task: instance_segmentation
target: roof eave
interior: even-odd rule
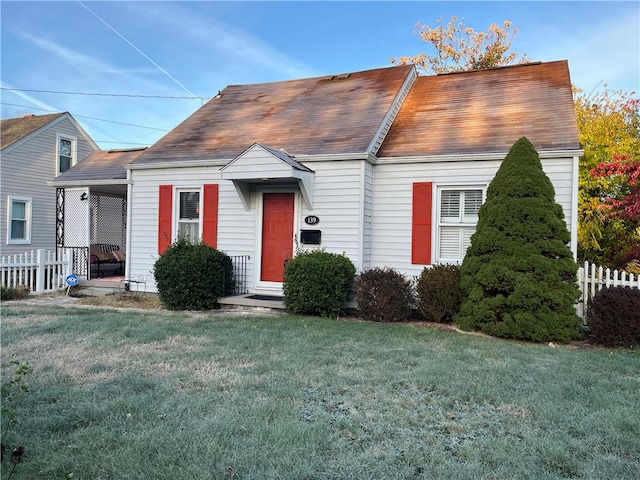
[[[498,151],[496,152],[468,153],[456,154],[430,155],[417,155],[390,157],[378,157],[375,163],[381,165],[385,164],[408,163],[424,163],[447,162],[482,161],[502,160],[508,153],[508,151]],[[557,158],[569,158],[578,157],[584,154],[584,151],[580,149],[562,149],[552,150],[538,150],[539,157],[542,159]]]

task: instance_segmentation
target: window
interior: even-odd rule
[[[471,236],[474,232],[478,218],[478,212],[483,201],[483,188],[477,187],[473,188],[442,188],[439,192],[438,237],[438,262],[462,262],[470,243]]]
[[[174,194],[174,187],[170,185],[159,185],[158,196],[158,253],[162,255],[171,244],[175,234],[185,235],[192,241],[198,242],[201,236],[203,242],[213,248],[217,248],[218,202],[218,193],[219,189],[217,184],[206,184],[200,189],[176,189]],[[174,198],[178,200],[174,207]],[[202,202],[200,193],[202,192]]]
[[[75,150],[76,144],[75,139],[67,138],[58,136],[58,152],[57,173],[58,175],[66,171],[70,168],[75,164]]]
[[[178,191],[178,199],[179,203],[178,207],[178,211],[177,231],[179,236],[184,236],[192,242],[198,242],[200,238],[200,190],[196,191]]]
[[[8,196],[8,214],[7,244],[31,244],[31,209],[32,199],[27,197],[18,197]]]

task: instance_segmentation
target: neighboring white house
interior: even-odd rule
[[[377,266],[391,266],[409,276],[418,275],[427,264],[462,262],[488,185],[512,145],[523,135],[533,143],[553,184],[572,236],[571,249],[576,252],[579,145],[568,65],[565,60],[433,76],[418,76],[413,66],[401,66],[330,76],[252,85],[231,85],[151,147],[139,153],[127,165],[128,210],[126,278],[145,280],[146,291],[155,290],[152,273],[155,260],[180,233],[199,239],[245,262],[247,291],[281,294],[284,261],[293,256],[298,248],[321,248],[350,257],[358,271]]]
[[[82,160],[90,153],[100,149],[69,112],[44,115],[29,115],[24,117],[1,120],[0,125],[1,148],[0,152],[1,206],[0,237],[3,255],[22,253],[36,249],[56,249],[56,191],[47,185],[52,178],[68,170]]]

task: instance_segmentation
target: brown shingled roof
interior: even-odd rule
[[[27,115],[23,117],[0,120],[0,134],[1,140],[0,142],[2,150],[11,145],[49,123],[65,113],[55,113],[44,115]]]
[[[145,148],[127,149],[101,150],[90,153],[83,161],[78,163],[68,170],[56,177],[52,184],[57,185],[68,182],[86,181],[90,183],[91,181],[112,180],[124,180],[127,176],[125,166],[134,161],[142,153],[147,149]]]
[[[418,77],[397,116],[379,152],[378,157],[458,154],[492,152],[506,152],[521,137],[526,136],[538,150],[557,149],[579,149],[578,138],[568,65],[566,60],[546,63],[520,65],[494,69],[443,75]]]
[[[413,67],[399,66],[329,77],[321,77],[262,84],[229,86],[136,159],[135,164],[202,159],[233,159],[254,143],[260,143],[276,149],[284,149],[292,155],[313,154],[365,153],[376,134]]]

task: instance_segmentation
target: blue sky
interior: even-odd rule
[[[518,53],[527,53],[531,61],[569,60],[572,82],[588,93],[607,84],[611,89],[640,92],[640,3],[636,1],[610,2],[527,2],[426,2],[340,2],[155,2],[92,1],[40,2],[3,0],[0,4],[1,26],[1,118],[69,110],[103,149],[151,145],[202,105],[197,99],[140,98],[136,95],[210,98],[227,85],[268,82],[378,68],[390,65],[389,58],[430,51],[414,32],[416,22],[434,27],[441,16],[447,21],[455,14],[478,31],[508,19],[520,30],[511,48]],[[118,94],[123,96],[67,95],[8,89]]]

